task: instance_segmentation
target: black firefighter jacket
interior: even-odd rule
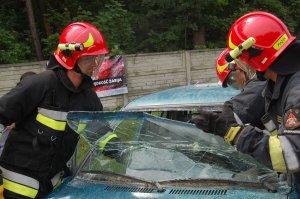
[[[66,75],[66,71],[60,67],[57,67],[52,70],[47,70],[41,73],[25,79],[5,95],[0,98],[0,122],[4,125],[9,125],[15,121],[17,127],[10,132],[0,159],[0,165],[4,168],[29,176],[47,184],[50,179],[59,172],[64,169],[66,163],[72,155],[79,139],[79,135],[71,130],[66,123],[60,117],[70,111],[101,111],[103,108],[101,103],[95,92],[92,89],[93,85],[91,79],[85,78],[80,87],[76,89]]]
[[[300,154],[299,150],[300,146],[300,122],[299,124],[300,116],[300,71],[299,71],[292,75],[278,76],[275,84],[270,80],[265,92],[265,98],[266,112],[270,114],[270,118],[274,123],[279,131],[275,133],[273,132],[266,133],[251,125],[246,127],[242,132],[237,144],[237,149],[242,152],[250,154],[267,166],[279,172],[283,172],[294,173],[300,171]]]

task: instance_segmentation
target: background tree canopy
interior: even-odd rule
[[[300,32],[300,0],[243,0],[239,1],[233,0],[87,0],[83,1],[77,0],[41,0],[37,1],[25,0],[13,0],[7,1],[1,0],[0,11],[0,64],[17,63],[38,60],[36,42],[41,46],[42,59],[46,60],[56,48],[59,35],[65,26],[76,21],[85,21],[97,26],[105,36],[108,46],[112,54],[126,54],[171,51],[205,48],[222,48],[226,46],[226,37],[231,24],[239,17],[249,11],[260,10],[268,11],[276,15],[286,23],[292,34],[298,36]],[[28,15],[32,10],[35,27],[33,31]],[[33,37],[33,32],[37,32],[37,38]],[[31,9],[27,6],[32,3]]]

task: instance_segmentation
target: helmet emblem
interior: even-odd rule
[[[232,31],[231,31],[229,36],[228,43],[230,49],[234,49],[238,47],[232,42],[231,37]]]
[[[83,44],[85,48],[88,47],[92,46],[94,43],[94,39],[91,33],[89,33],[89,36],[86,42],[83,43]]]
[[[228,64],[223,64],[225,65],[218,65],[217,68],[218,72],[222,73],[226,68],[227,68]]]

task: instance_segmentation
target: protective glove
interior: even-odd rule
[[[193,115],[190,121],[189,122],[194,124],[200,129],[201,129],[206,132],[214,133],[214,129],[215,129],[214,125],[215,119],[216,119],[218,114],[212,112],[202,111],[204,110],[199,110],[197,115]]]

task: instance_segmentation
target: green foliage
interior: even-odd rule
[[[48,57],[49,57],[51,53],[55,51],[57,48],[57,43],[59,39],[59,33],[54,33],[56,34],[51,35],[47,38],[42,38],[42,43],[43,43],[45,47],[43,49],[43,54],[47,56]]]
[[[37,30],[42,44],[43,53],[46,60],[50,53],[56,49],[59,35],[65,26],[76,21],[86,21],[98,27],[102,32],[112,55],[148,52],[156,52],[225,47],[228,31],[232,23],[241,16],[250,11],[259,10],[268,11],[276,15],[284,21],[292,33],[300,36],[300,0],[245,0],[241,1],[231,0],[134,0],[127,1],[123,0],[88,0],[84,1],[74,0],[55,1],[51,0],[32,1],[34,10]],[[0,43],[2,43],[0,59],[0,63],[17,63],[26,60],[30,61],[35,60],[35,51],[30,32],[25,3],[25,1],[11,0],[2,2],[0,8],[0,23],[2,39]]]
[[[116,0],[110,0],[105,6],[104,10],[99,11],[95,17],[95,25],[100,28],[106,40],[108,47],[112,49],[116,47],[115,51],[118,49],[127,53],[133,53],[135,50],[134,36],[134,32],[131,26],[129,14],[122,4]]]
[[[30,46],[23,42],[18,41],[18,35],[16,32],[10,31],[0,27],[0,39],[1,37],[0,44],[0,64],[7,64],[21,62],[26,62],[27,57],[30,53]]]

